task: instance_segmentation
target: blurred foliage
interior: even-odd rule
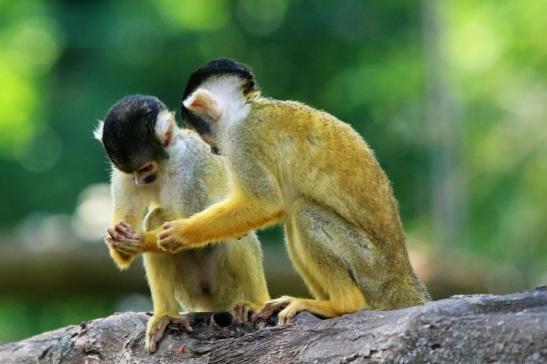
[[[55,329],[67,324],[75,324],[94,317],[100,317],[112,313],[115,302],[111,297],[99,296],[74,296],[53,298],[47,301],[39,300],[31,300],[17,296],[3,296],[0,302],[0,341],[10,340],[27,337],[32,334]]]
[[[92,184],[108,181],[108,166],[101,147],[91,137],[92,129],[116,100],[129,93],[155,94],[177,112],[186,77],[195,68],[213,57],[231,57],[251,65],[265,94],[278,98],[299,100],[328,111],[353,125],[368,141],[392,181],[411,246],[432,251],[443,247],[443,222],[433,219],[435,195],[431,192],[444,176],[437,176],[432,165],[436,152],[431,139],[433,122],[427,112],[429,72],[425,52],[428,29],[423,20],[426,1],[296,0],[208,0],[12,1],[0,0],[0,206],[0,243],[18,241],[36,214],[69,216],[77,212],[80,193]],[[448,178],[458,169],[456,182],[463,192],[457,205],[462,217],[452,247],[494,260],[518,272],[523,288],[538,284],[547,277],[547,127],[547,47],[545,43],[547,2],[540,0],[517,1],[463,0],[438,3],[437,19],[442,28],[436,45],[446,81],[444,91],[450,98],[454,134],[454,160],[445,166]],[[114,307],[112,298],[67,298],[73,313],[54,300],[46,304],[3,295],[0,300],[0,340],[18,338],[31,333],[103,314]],[[282,238],[277,228],[262,235],[280,245]],[[38,306],[44,323],[28,326]]]

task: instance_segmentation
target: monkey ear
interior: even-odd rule
[[[199,88],[187,98],[183,102],[184,107],[185,107],[192,112],[197,115],[210,117],[214,121],[218,121],[222,115],[220,107],[214,95],[205,89]]]
[[[170,145],[174,137],[176,129],[176,125],[175,121],[174,114],[168,111],[164,110],[158,114],[155,126],[155,131],[156,135],[164,147]]]
[[[93,132],[93,134],[94,138],[101,142],[102,142],[103,132],[104,122],[100,120],[98,120],[99,123]]]

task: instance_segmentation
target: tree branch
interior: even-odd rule
[[[0,363],[92,363],[96,362],[115,363],[173,363],[185,360],[194,363],[277,363],[300,362],[329,363],[369,362],[373,363],[412,362],[520,362],[533,363],[547,362],[547,288],[543,287],[532,291],[501,296],[484,295],[458,296],[407,309],[391,311],[365,311],[328,320],[321,320],[307,313],[300,314],[292,324],[285,328],[273,327],[273,320],[264,328],[258,328],[253,324],[232,324],[230,314],[192,313],[194,332],[189,335],[176,325],[170,325],[168,333],[161,342],[157,353],[150,355],[144,351],[144,333],[148,316],[143,313],[126,312],[41,334],[19,342],[0,345]]]

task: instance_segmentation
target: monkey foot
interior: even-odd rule
[[[193,330],[190,324],[188,317],[184,315],[180,316],[171,316],[165,315],[159,316],[154,314],[149,320],[147,326],[145,342],[145,346],[146,350],[150,353],[154,353],[156,351],[158,342],[160,341],[169,323],[179,323],[184,327],[187,332],[192,332]]]
[[[233,305],[231,312],[232,316],[233,316],[235,321],[240,322],[245,322],[249,321],[249,314],[253,313],[256,309],[256,305],[253,304],[248,302],[238,302]]]
[[[299,299],[289,296],[283,296],[276,299],[266,302],[258,313],[253,314],[252,319],[253,321],[258,320],[266,320],[275,313],[282,310],[278,316],[278,324],[283,325],[287,323],[290,318],[294,317],[299,311],[292,313],[291,309],[292,316],[287,317],[282,320],[282,315],[288,308],[292,306],[293,302],[297,302]],[[283,317],[287,316],[285,313]]]
[[[278,315],[278,326],[284,326],[289,323],[291,319],[295,317],[300,312],[308,310],[308,308],[305,303],[305,300],[297,298],[293,298],[290,302]]]

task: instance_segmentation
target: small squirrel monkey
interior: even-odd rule
[[[297,102],[276,100],[262,97],[251,72],[246,66],[231,60],[221,59],[211,61],[191,75],[183,95],[182,113],[184,120],[200,134],[202,138],[229,161],[231,190],[227,198],[190,217],[167,223],[159,234],[159,245],[173,252],[239,236],[253,230],[284,221],[287,248],[291,260],[315,299],[296,298],[285,296],[267,303],[254,318],[264,319],[280,308],[279,323],[284,324],[301,311],[305,310],[323,317],[331,317],[365,309],[394,309],[423,303],[430,299],[426,289],[414,273],[408,257],[403,229],[390,183],[366,142],[347,124],[326,113]]]
[[[194,311],[222,311],[231,310],[237,320],[246,320],[248,311],[260,308],[269,298],[262,265],[262,250],[254,232],[246,232],[239,235],[240,240],[228,239],[223,243],[173,253],[167,252],[157,244],[157,235],[165,221],[180,218],[186,218],[223,199],[228,192],[227,171],[221,157],[210,153],[210,147],[192,131],[177,128],[173,115],[157,97],[136,95],[123,98],[111,108],[95,132],[95,137],[101,141],[112,163],[113,227],[108,229],[106,241],[113,260],[120,269],[126,269],[136,256],[143,253],[145,269],[153,300],[154,312],[147,325],[145,345],[149,352],[154,352],[169,322],[180,322],[188,331],[192,330],[188,319],[179,313],[179,303],[184,309]],[[143,224],[143,219],[146,209],[150,210]]]

